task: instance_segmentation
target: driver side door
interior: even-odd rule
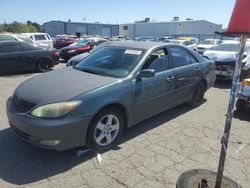
[[[147,118],[167,109],[171,101],[171,97],[174,93],[173,94],[174,88],[174,74],[172,70],[171,71],[171,66],[167,49],[161,48],[151,53],[141,69],[152,69],[156,72],[154,77],[146,78],[134,79],[132,84],[133,90],[133,118],[134,122],[137,122]]]

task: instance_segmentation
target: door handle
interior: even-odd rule
[[[165,79],[169,82],[173,82],[171,81],[176,77],[172,76],[170,76]]]
[[[196,70],[195,71],[197,72],[201,70],[202,69],[198,67],[194,69]]]

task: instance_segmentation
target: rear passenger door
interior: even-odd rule
[[[133,83],[133,87],[134,95],[133,100],[134,100],[133,104],[134,108],[133,109],[134,121],[139,121],[160,112],[165,110],[172,101],[172,97],[174,88],[174,82],[173,71],[171,70],[171,66],[167,49],[162,48],[157,50],[156,50],[149,55],[147,59],[142,68],[142,69],[153,69],[155,72],[155,76],[149,78],[135,79]]]
[[[174,78],[175,86],[175,96],[174,96],[176,100],[180,100],[184,101],[192,96],[194,90],[197,83],[201,78],[201,69],[199,61],[192,55],[193,54],[183,47],[179,46],[170,46],[169,49],[173,66],[174,75],[175,79]]]
[[[10,43],[0,46],[0,72],[7,72],[16,71],[20,70],[21,64],[25,62],[22,61],[24,61],[23,56],[21,52],[21,45],[17,43]]]

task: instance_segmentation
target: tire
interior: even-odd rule
[[[204,82],[199,82],[193,95],[191,100],[188,103],[189,106],[193,107],[197,107],[203,103],[201,102],[203,102],[206,89],[206,86]]]
[[[236,103],[236,108],[238,112],[244,112],[245,108],[245,101],[241,99],[238,99]]]
[[[52,69],[53,65],[53,64],[50,60],[46,59],[42,59],[38,61],[38,65],[37,66],[39,71],[42,72],[46,72]]]
[[[117,109],[113,107],[109,107],[111,108],[106,108],[100,111],[93,119],[87,132],[87,138],[86,143],[87,147],[91,149],[96,152],[100,152],[105,151],[110,149],[115,145],[122,135],[124,130],[124,115]]]

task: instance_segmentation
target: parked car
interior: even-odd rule
[[[52,49],[53,47],[53,42],[50,36],[48,35],[50,34],[44,33],[23,33],[21,34],[27,36],[34,41],[45,44],[46,46],[47,44],[47,47]]]
[[[38,47],[47,48],[48,46],[48,45],[34,41],[27,36],[25,35],[17,34],[7,33],[3,33],[5,34],[0,34],[0,41],[20,41],[25,42],[33,46]]]
[[[87,52],[85,53],[84,53],[74,56],[68,60],[67,64],[65,65],[68,66],[73,66],[74,67],[75,66],[88,56],[90,53],[91,52]]]
[[[197,47],[196,43],[191,42],[193,41],[187,40],[171,40],[173,41],[169,41],[169,42],[185,46],[186,47],[195,51],[197,51]]]
[[[65,59],[67,60],[76,55],[87,52],[91,50],[95,47],[104,42],[107,42],[108,40],[101,38],[88,38],[81,40],[74,44],[68,46],[61,49],[59,54],[60,56],[60,58]]]
[[[50,70],[54,65],[59,63],[59,59],[58,52],[52,50],[48,50],[30,45],[24,42],[16,41],[8,41],[4,42],[0,42],[0,73],[5,73],[22,71],[27,70],[34,70],[36,69],[42,72],[44,72]]]
[[[240,81],[244,80],[245,79],[250,78],[250,53],[249,51],[247,55],[246,53],[246,57],[243,59],[242,64],[243,62],[243,67],[241,71],[241,76]]]
[[[210,50],[206,50],[203,55],[203,56],[207,58],[207,59],[214,60],[215,62],[216,67],[215,68],[215,72],[218,80],[219,79],[228,80],[232,80],[234,74],[234,70],[236,59],[238,55],[239,46],[239,42],[237,41],[231,41],[229,42],[225,42],[220,44],[216,46],[212,49]],[[248,43],[247,43],[245,48],[245,52],[244,55],[245,57],[250,50],[250,44]]]
[[[76,36],[70,35],[57,35],[54,41],[53,40],[53,44],[54,48],[59,49],[60,49],[69,45],[77,42],[78,40]]]
[[[65,65],[68,66],[73,66],[73,67],[75,66],[88,56],[88,55],[96,50],[97,50],[102,47],[105,43],[103,43],[99,45],[91,50],[91,51],[84,53],[74,56],[68,60],[67,64]]]
[[[192,37],[180,37],[176,39],[179,40],[184,40],[191,41],[196,44],[200,43],[199,42],[199,39]]]
[[[41,147],[56,150],[63,150],[84,145],[96,151],[101,151],[109,149],[116,144],[119,139],[126,128],[130,127],[143,120],[182,103],[187,102],[193,106],[197,106],[201,104],[205,93],[214,83],[215,79],[214,66],[214,62],[206,59],[193,51],[179,45],[155,42],[134,42],[121,41],[117,42],[108,42],[93,52],[73,68],[69,67],[49,72],[30,79],[18,86],[13,95],[7,102],[7,113],[11,129],[27,141]]]
[[[217,39],[205,39],[205,40],[198,44],[197,46],[198,50],[197,50],[199,54],[203,54],[204,52],[205,51],[209,49],[211,49],[217,45],[219,44],[219,40]]]

